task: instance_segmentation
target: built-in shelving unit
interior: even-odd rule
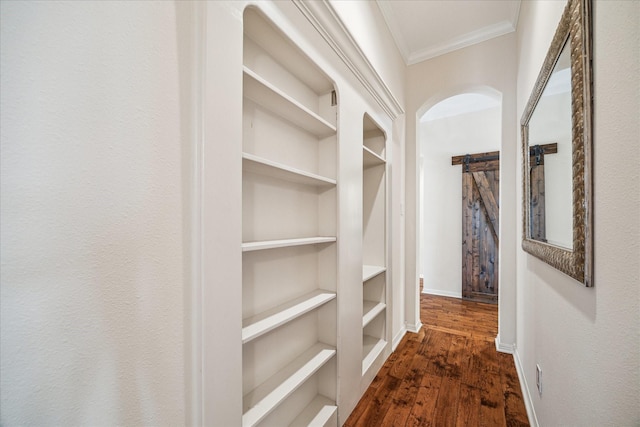
[[[248,7],[244,14],[243,73],[243,131],[242,258],[243,280],[242,287],[243,405],[242,426],[337,425],[337,230],[337,148],[336,107],[331,105],[333,86],[332,81],[268,20],[256,8]]]
[[[385,134],[367,114],[363,120],[363,152],[362,156],[363,178],[363,301],[362,331],[363,336],[362,357],[362,375],[364,376],[387,346],[387,303],[386,264],[386,189]]]

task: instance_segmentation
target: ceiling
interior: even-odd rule
[[[397,45],[407,65],[413,64],[477,43],[515,31],[517,24],[521,0],[376,0]]]

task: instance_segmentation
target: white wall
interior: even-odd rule
[[[188,199],[183,171],[186,116],[184,98],[185,44],[184,10],[171,3],[57,2],[1,2],[1,235],[1,347],[1,425],[181,425],[185,423],[185,353],[183,285],[186,279],[185,222],[183,203]]]
[[[544,425],[636,425],[640,422],[638,396],[640,389],[640,282],[640,185],[640,148],[638,144],[640,108],[640,3],[624,1],[594,1],[594,23],[594,209],[595,275],[593,288],[587,288],[518,248],[517,303],[518,320],[517,360],[527,386],[538,423]],[[518,27],[518,114],[523,111],[562,12],[564,2],[523,2]],[[543,396],[538,395],[535,384],[535,363],[540,363],[543,371]]]
[[[517,201],[515,197],[515,182],[512,178],[516,172],[517,153],[516,134],[518,121],[515,114],[516,64],[515,52],[516,35],[511,33],[410,66],[407,71],[406,100],[406,161],[405,168],[406,190],[406,264],[406,280],[409,286],[413,281],[417,287],[419,255],[418,250],[418,207],[419,199],[417,186],[419,146],[417,142],[418,118],[432,106],[447,97],[466,92],[483,93],[495,96],[502,96],[501,167],[501,189],[500,248],[499,331],[498,344],[500,348],[509,351],[515,342],[515,253],[517,230],[515,212]],[[407,294],[408,305],[413,295]]]
[[[496,151],[500,149],[501,131],[501,107],[491,108],[419,123],[419,143],[422,149],[424,175],[423,184],[423,211],[421,253],[421,274],[424,279],[424,288],[422,292],[461,298],[462,271],[462,166],[451,166],[451,156],[473,153]]]

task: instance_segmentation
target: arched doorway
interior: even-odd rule
[[[418,121],[418,142],[420,149],[420,201],[421,223],[419,271],[424,283],[424,292],[460,298],[462,277],[462,254],[461,250],[462,232],[462,180],[461,167],[451,166],[451,156],[473,153],[499,151],[501,143],[501,97],[472,92],[454,95],[439,102],[426,111]]]

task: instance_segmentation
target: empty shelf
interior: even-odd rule
[[[270,83],[265,80],[255,72],[244,66],[244,73],[243,86],[244,96],[286,120],[303,129],[321,138],[331,135],[336,133],[336,128],[317,114],[306,107]]]
[[[243,320],[242,337],[243,344],[252,340],[294,319],[332,300],[336,297],[336,293],[320,290],[315,291],[265,312],[249,318]]]
[[[337,425],[337,420],[336,416],[337,412],[337,407],[333,401],[321,395],[317,395],[312,401],[296,418],[290,425],[290,427],[323,427],[331,425]]]
[[[363,166],[365,169],[371,167],[385,164],[385,159],[380,156],[367,147],[363,145]]]
[[[254,173],[296,183],[317,186],[336,186],[336,180],[307,172],[275,162],[247,153],[243,153],[243,169]]]
[[[362,374],[364,375],[369,368],[384,349],[387,343],[384,339],[376,338],[367,335],[363,335],[363,351]]]
[[[288,247],[305,245],[327,243],[335,242],[337,237],[310,237],[308,238],[287,239],[279,240],[273,240],[250,242],[242,243],[242,251],[244,252],[270,249]]]
[[[324,344],[318,343],[305,352],[286,367],[244,396],[243,406],[247,408],[242,417],[242,427],[254,426],[270,413],[336,354],[335,348]]]
[[[386,309],[386,304],[379,302],[368,301],[364,300],[363,303],[363,317],[362,326],[363,328],[368,324],[379,314]]]
[[[363,268],[363,282],[364,282],[386,271],[386,268],[381,266],[368,265],[364,265]]]

